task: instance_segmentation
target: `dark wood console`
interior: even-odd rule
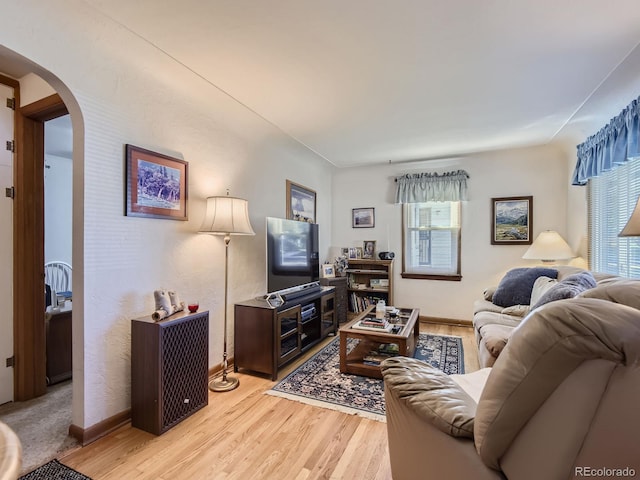
[[[337,333],[336,301],[334,287],[322,287],[321,290],[290,300],[277,306],[263,299],[253,299],[235,304],[234,333],[234,369],[236,373],[240,368],[270,375],[272,380],[277,380],[278,369],[303,353],[328,335]]]
[[[209,318],[208,311],[192,313],[180,312],[157,322],[148,317],[132,320],[131,325],[131,387],[132,405],[131,410],[132,426],[157,435],[161,434],[208,404],[208,372]]]

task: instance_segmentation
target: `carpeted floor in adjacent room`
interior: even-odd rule
[[[0,406],[0,420],[10,426],[16,433],[20,439],[23,448],[22,473],[28,472],[69,450],[79,446],[76,439],[68,435],[68,430],[71,423],[72,380],[48,387],[47,395],[22,402],[13,402]]]

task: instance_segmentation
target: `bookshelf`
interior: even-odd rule
[[[348,298],[348,312],[350,317],[362,312],[381,299],[385,301],[387,305],[393,305],[393,260],[350,259],[348,268],[346,270],[348,282],[347,284]]]

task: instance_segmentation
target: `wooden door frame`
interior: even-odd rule
[[[15,360],[14,383],[14,399],[22,401],[46,394],[45,324],[44,319],[45,306],[44,265],[44,122],[69,113],[58,93],[16,109],[14,180],[15,193],[14,204],[14,350]]]

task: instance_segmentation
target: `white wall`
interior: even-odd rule
[[[3,45],[41,66],[34,71],[56,89],[70,109],[74,132],[73,170],[74,222],[73,251],[74,279],[74,386],[73,423],[85,429],[130,407],[130,320],[153,312],[153,290],[161,287],[174,288],[184,297],[199,298],[201,307],[210,311],[210,366],[222,360],[224,249],[221,237],[196,234],[204,213],[205,197],[226,192],[249,200],[250,215],[256,237],[234,237],[230,249],[230,303],[265,292],[264,217],[285,215],[285,182],[287,178],[315,190],[318,196],[317,218],[321,228],[321,248],[327,249],[331,235],[332,166],[182,66],[83,3],[75,0],[62,0],[53,4],[29,0],[5,6],[5,15],[16,20],[2,32]],[[189,161],[188,222],[128,217],[124,216],[124,146],[126,142]]]
[[[561,150],[550,146],[478,154],[454,160],[399,164],[338,170],[334,176],[333,187],[336,197],[333,209],[333,247],[362,246],[362,240],[377,240],[377,250],[389,250],[396,252],[394,283],[395,305],[421,308],[421,315],[444,318],[472,320],[473,300],[480,298],[485,287],[496,284],[506,271],[513,267],[536,264],[521,258],[528,246],[512,245],[504,246],[490,245],[491,197],[533,196],[533,222],[534,238],[541,231],[549,229],[556,230],[562,235],[566,235],[566,218],[568,179],[566,157]],[[395,188],[394,178],[402,174],[429,171],[445,172],[459,169],[469,172],[469,200],[462,206],[462,247],[461,252],[462,282],[428,280],[402,279],[400,275],[402,267],[401,228],[401,206],[393,204]],[[351,224],[351,208],[375,207],[375,229],[352,229]]]
[[[45,155],[44,183],[45,187],[45,262],[54,261],[61,261],[72,265],[72,159],[53,155]]]

